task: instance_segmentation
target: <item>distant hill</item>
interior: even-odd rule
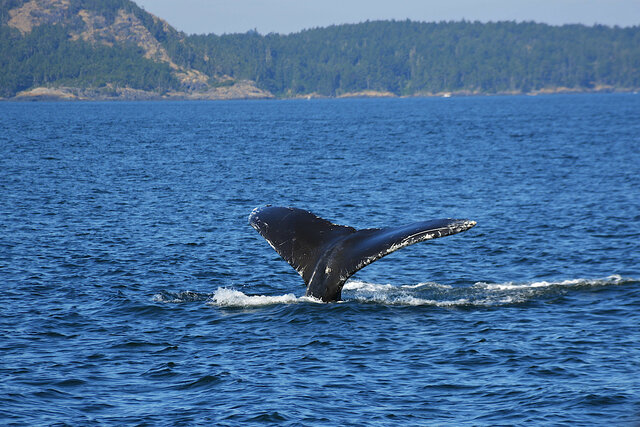
[[[250,82],[236,80],[229,76],[212,73],[208,75],[185,64],[189,52],[188,41],[183,33],[178,32],[164,21],[148,13],[129,0],[0,0],[0,96],[34,98],[145,99],[163,97],[205,99],[255,97],[259,98],[272,97],[270,93],[260,90]],[[171,52],[180,52],[181,63],[176,63]]]
[[[520,93],[564,91],[625,90],[640,88],[640,27],[620,28],[597,26],[568,25],[559,27],[542,24],[504,22],[483,24],[467,22],[425,23],[406,21],[378,21],[308,30],[289,35],[271,34],[264,36],[253,33],[220,36],[212,35],[188,37],[188,41],[195,49],[195,58],[215,58],[208,62],[193,62],[194,66],[206,73],[220,73],[253,80],[261,87],[279,96],[312,93],[333,96],[365,91],[390,92],[397,95],[424,95],[448,93]]]
[[[543,24],[504,22],[495,23],[459,22],[423,23],[408,21],[379,21],[312,29],[289,35],[248,33],[225,35],[186,35],[127,0],[0,0],[0,96],[7,98],[131,99],[172,98],[200,99],[375,95],[400,96],[458,94],[535,93],[566,91],[622,91],[640,89],[640,26],[626,28],[580,25],[552,26]]]

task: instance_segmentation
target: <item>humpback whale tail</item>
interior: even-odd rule
[[[267,206],[254,209],[249,217],[249,224],[260,233],[280,256],[284,258],[302,277],[307,287],[306,295],[321,299],[326,302],[340,300],[342,288],[347,279],[357,271],[390,253],[407,246],[423,241],[455,234],[469,229],[476,225],[476,221],[453,219],[439,219],[414,223],[399,227],[377,228],[357,230],[351,227],[334,224],[311,213],[301,209],[286,207]]]

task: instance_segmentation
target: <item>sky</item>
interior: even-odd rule
[[[334,24],[357,23],[369,20],[402,20],[407,19],[430,22],[439,21],[462,20],[487,22],[492,21],[533,21],[556,25],[568,23],[597,24],[625,26],[640,25],[640,0],[134,0],[139,6],[169,22],[172,26],[188,34],[207,34],[244,33],[250,30],[257,30],[260,34],[275,33],[286,34],[316,27],[324,27]]]

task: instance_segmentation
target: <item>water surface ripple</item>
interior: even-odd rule
[[[543,97],[494,97],[427,99],[118,103],[0,103],[0,420],[5,425],[103,424],[454,425],[637,425],[640,419],[640,95],[563,95]],[[405,248],[361,270],[345,285],[343,302],[326,305],[305,297],[301,279],[246,222],[252,208],[268,203],[306,208],[333,221],[358,227],[378,227],[440,217],[471,218],[479,224],[465,233]]]

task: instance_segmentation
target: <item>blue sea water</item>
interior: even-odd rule
[[[7,425],[138,424],[142,425],[243,424],[312,425],[637,425],[640,421],[640,96],[615,94],[457,98],[125,103],[0,103],[0,423]],[[335,222],[360,228],[391,226],[440,217],[470,218],[479,224],[467,232],[405,248],[361,270],[346,283],[341,303],[324,304],[305,298],[302,280],[246,222],[251,209],[266,204],[302,207]]]

